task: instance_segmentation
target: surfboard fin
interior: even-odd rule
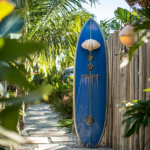
[[[99,74],[82,74],[81,77],[84,78],[99,78]]]

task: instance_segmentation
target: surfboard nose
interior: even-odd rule
[[[81,77],[84,78],[99,78],[99,74],[82,74]]]

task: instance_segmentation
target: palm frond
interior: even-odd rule
[[[148,124],[150,120],[150,103],[149,101],[145,101],[142,100],[138,101],[135,102],[135,101],[130,102],[130,106],[128,106],[128,103],[123,103],[125,104],[125,108],[127,109],[123,116],[126,118],[124,120],[123,118],[122,124],[125,124],[126,123],[125,133],[124,135],[125,137],[129,137],[130,136],[136,132],[138,135],[139,131],[140,128],[142,124],[143,126],[144,124],[144,127],[148,126]]]

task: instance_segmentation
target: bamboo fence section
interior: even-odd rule
[[[122,101],[131,101],[135,99],[144,100],[150,100],[149,93],[147,92],[143,92],[144,89],[149,88],[150,88],[150,82],[148,82],[148,78],[150,78],[150,68],[149,64],[150,54],[150,41],[138,49],[132,58],[130,64],[125,67],[121,69],[120,70],[120,65],[122,61],[118,56],[115,56],[115,53],[118,53],[120,49],[125,49],[126,47],[122,45],[119,39],[118,31],[115,31],[109,38],[106,42],[107,47],[108,59],[108,67],[109,72],[108,79],[108,89],[107,110],[107,114],[106,118],[105,131],[103,139],[103,143],[104,142],[106,147],[110,147],[114,149],[115,150],[150,150],[150,125],[144,129],[144,127],[141,127],[139,134],[135,134],[128,138],[124,138],[125,125],[121,125],[121,123],[123,119],[123,115],[125,112],[125,110],[120,111],[121,107],[117,104],[121,104]],[[139,36],[140,35],[136,35],[136,40],[138,40]]]

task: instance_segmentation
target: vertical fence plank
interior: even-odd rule
[[[143,55],[143,82],[142,80],[143,84],[143,90],[142,91],[147,88],[146,84],[147,86],[147,69],[146,65],[147,61],[147,44],[145,44],[147,43],[143,44],[143,51],[142,49]],[[149,150],[148,147],[147,140],[148,142],[148,134],[146,134],[150,131],[148,131],[148,127],[146,127],[145,130],[145,135],[143,136],[145,136],[144,140],[145,138],[144,143],[144,150]],[[141,100],[146,100],[146,92],[143,92],[143,99]]]
[[[127,97],[126,95],[127,99],[125,100],[129,101],[130,99],[130,65],[127,65]],[[126,150],[131,150],[129,149],[129,145],[130,139],[129,138],[126,138]]]
[[[110,140],[111,132],[110,128],[111,122],[111,109],[110,111],[111,105],[111,78],[112,80],[111,75],[111,68],[112,62],[111,55],[112,47],[111,46],[112,36],[110,36],[107,43],[108,45],[107,44],[108,49],[108,53],[109,63],[109,91],[108,104],[106,105],[108,105],[107,109],[108,107],[107,112],[107,133],[106,138],[107,136],[106,142],[106,146],[110,146]]]
[[[120,86],[121,84],[120,91],[121,89],[120,94],[120,105],[124,98],[124,68],[121,69],[120,70]],[[123,130],[123,126],[121,126],[120,129],[121,130],[120,133],[120,139],[121,141],[120,146],[120,150],[123,150],[123,137],[124,133]],[[121,116],[121,122],[122,124],[123,116],[123,111],[120,112]],[[122,60],[121,61],[122,63]]]
[[[111,134],[111,142],[110,146],[113,147],[113,136],[114,130],[113,132],[114,126],[114,114],[115,116],[114,109],[115,102],[114,97],[114,87],[113,89],[114,85],[114,75],[115,77],[114,72],[115,66],[114,61],[115,57],[114,59],[115,46],[114,48],[115,44],[115,33],[113,33],[112,36],[112,52],[111,50],[112,54],[111,52],[112,62],[112,66],[111,64],[112,68],[112,77],[111,92],[111,106],[112,110],[111,108],[112,116],[111,114],[112,119],[111,122],[112,120],[111,125],[112,125],[111,130],[112,131]]]
[[[124,88],[123,83],[123,68],[120,68],[120,99],[119,103],[120,105],[123,99],[123,86]],[[120,128],[119,126],[120,132],[120,138],[119,136],[120,140],[120,145],[119,143],[120,147],[120,150],[122,150],[122,140],[123,130],[121,129],[123,129],[121,125],[123,117],[122,116],[123,112],[120,112],[119,110],[120,116]],[[123,45],[121,42],[120,49],[121,50],[123,50]],[[122,58],[120,61],[120,65],[122,62]]]
[[[143,93],[143,97],[142,95],[143,99],[141,100],[146,100],[146,92],[143,92],[144,89],[146,89],[146,82],[147,76],[146,63],[147,59],[146,61],[147,58],[146,55],[147,45],[145,44],[144,43],[142,47],[143,51],[142,49],[143,55],[143,73],[142,71],[143,75],[143,81],[142,79],[143,87],[142,91]],[[143,134],[144,138],[144,150],[148,150],[148,147],[146,143],[148,139],[147,140],[148,137],[147,136],[148,128],[146,128],[148,127],[144,128],[144,136]]]
[[[127,97],[128,93],[128,66],[125,66],[122,70],[121,79],[122,77],[121,81],[122,91],[121,96],[122,94],[121,98],[122,96],[122,101],[120,102],[125,101],[129,100],[128,99]],[[125,127],[126,125],[125,124],[121,126],[121,133],[122,137],[121,135],[122,142],[122,146],[121,144],[122,147],[122,150],[127,150],[127,140],[128,139],[124,138]],[[122,110],[121,113],[121,119],[122,117],[121,121],[121,123],[124,118],[123,115],[125,112],[125,110]],[[126,48],[124,45],[123,48],[124,52]]]
[[[126,84],[125,77],[125,70],[126,70],[124,66],[123,71],[123,78],[122,76],[123,80],[122,78],[123,82],[123,86],[122,91],[123,89],[122,94],[122,103],[125,99],[124,100],[125,97],[125,93],[126,95],[125,90],[125,82]],[[122,138],[121,136],[122,140],[122,150],[125,150],[125,138],[124,137],[125,125],[122,125]],[[122,122],[124,118],[123,119],[124,109],[122,112]]]
[[[109,93],[110,88],[109,84],[110,86],[110,36],[109,38],[106,42],[107,46],[107,56],[108,62],[107,60],[108,66],[108,73],[109,73],[107,77],[109,78],[107,78],[108,82],[107,80],[108,84],[107,82],[108,85],[107,90],[108,90],[107,101],[107,107],[106,112],[107,110],[106,114],[107,116],[106,117],[105,132],[105,145],[107,148],[109,141],[108,142],[109,132],[109,125],[108,127],[109,123],[109,97],[110,91]]]
[[[104,131],[105,129],[104,134],[105,134],[104,137],[104,141],[106,147],[107,145],[107,135],[108,129],[107,131],[108,117],[108,101],[109,103],[108,99],[109,101],[108,97],[109,97],[107,94],[107,99],[106,110],[106,114],[105,123],[105,127]],[[106,40],[107,52],[107,58],[108,68],[107,81],[107,89],[108,91],[107,91],[109,95],[109,87],[108,88],[109,84],[109,53],[108,44],[108,40]]]
[[[135,99],[137,99],[138,101],[139,97],[139,78],[138,74],[139,68],[139,50],[137,49],[135,53]],[[139,135],[135,133],[134,138],[134,150],[139,150]],[[137,38],[135,40],[137,41],[139,39],[138,34],[137,34],[135,38]]]
[[[150,81],[148,81],[148,78],[150,78],[150,69],[149,65],[150,53],[150,39],[149,42],[147,44],[147,65],[146,63],[147,67],[147,88],[150,88]],[[150,150],[150,124],[149,122],[148,129],[149,127],[148,136],[148,147]],[[150,96],[149,92],[146,92],[147,96],[146,94],[147,98],[147,100],[149,100],[150,102],[150,97],[148,96]]]
[[[109,97],[108,95],[107,102],[107,118],[106,119],[107,121],[105,125],[106,125],[105,130],[105,146],[107,147],[108,146],[108,142],[109,130],[108,126],[109,122]],[[110,85],[109,81],[110,83],[109,77],[110,79],[110,53],[109,42],[110,40],[109,39],[105,42],[107,42],[107,46],[108,56],[108,61],[109,59],[108,64],[109,62],[108,69],[109,73],[108,77],[108,81],[109,85]],[[108,90],[109,94],[111,93],[109,92],[110,88],[108,86]]]
[[[113,131],[112,142],[113,146],[112,144],[113,149],[116,149],[117,145],[116,141],[117,139],[117,129],[118,131],[117,124],[117,116],[116,118],[117,112],[117,91],[116,87],[117,89],[116,83],[117,85],[117,57],[115,57],[115,53],[117,53],[117,49],[118,37],[118,31],[115,31],[114,34],[114,43],[113,48],[114,46],[113,55],[113,75],[114,73],[113,80],[113,88],[112,86],[113,92],[112,90],[113,96]]]
[[[120,102],[120,60],[118,56],[117,58],[117,104],[121,103]],[[120,150],[120,129],[121,119],[121,115],[119,111],[119,107],[117,107],[117,142],[116,140],[117,144],[117,150]],[[121,44],[119,38],[118,37],[117,50],[118,54],[121,46]]]
[[[132,56],[132,59],[130,63],[130,101],[134,100],[134,57],[136,56]],[[133,140],[134,142],[134,136],[133,135],[129,137],[129,148],[130,150],[134,150],[134,145]]]
[[[142,98],[143,94],[143,82],[142,84],[143,80],[142,82],[143,78],[143,73],[142,75],[143,69],[143,58],[142,47],[140,47],[139,50],[139,100],[142,100],[143,96]],[[144,150],[144,128],[143,125],[140,129],[140,150]],[[138,35],[141,36],[141,33]]]
[[[146,60],[145,64],[146,74],[145,83],[146,81],[146,88],[149,88],[148,85],[149,71],[148,72],[149,68],[148,61],[149,59],[148,54],[149,56],[148,48],[149,44],[146,44],[146,49],[145,54]],[[149,134],[146,133],[149,133],[149,127],[148,125],[145,129],[145,149],[148,150],[150,149],[149,144]],[[148,92],[144,93],[146,94],[146,100],[149,101],[149,96],[148,98],[149,94]]]
[[[131,61],[129,65],[130,67],[130,99],[129,99],[131,102],[132,98],[132,63]],[[132,137],[131,136],[128,138],[129,142],[129,150],[132,150],[131,146],[132,144]]]
[[[120,71],[120,100],[119,104],[121,104],[122,100],[123,102],[124,96],[124,68],[121,68]],[[123,130],[123,126],[121,126],[121,123],[123,119],[123,115],[122,117],[123,113],[122,111],[118,113],[120,113],[120,150],[124,149],[123,148],[123,133],[124,135]],[[124,48],[125,48],[121,43],[121,47],[120,48],[122,51],[122,53]],[[122,63],[123,59],[122,60],[121,58],[120,63]]]
[[[112,78],[113,80],[113,34],[111,34],[111,42],[110,43],[111,47],[110,51],[111,49],[110,54],[110,68],[111,72],[110,81],[110,97],[109,101],[110,99],[109,104],[109,111],[110,109],[109,116],[109,122],[110,120],[109,125],[109,147],[112,147],[112,136],[113,122],[113,98],[112,93],[113,83]]]
[[[136,99],[135,98],[135,54],[132,59],[132,89],[133,87],[132,92],[133,92],[132,95],[132,100]],[[134,134],[132,137],[132,150],[134,150]]]
[[[129,100],[129,81],[128,83],[129,77],[129,65],[127,65],[124,69],[124,95],[123,100],[125,101]],[[127,138],[123,138],[124,142],[123,143],[123,147],[122,145],[123,149],[123,150],[127,150]],[[124,123],[123,128],[123,132],[122,137],[124,137],[124,134],[126,125]],[[125,110],[121,111],[124,112],[122,114],[126,113],[125,112]]]
[[[128,96],[128,102],[130,99],[130,93],[131,95],[130,90],[131,90],[130,85],[130,81],[131,83],[130,78],[130,65],[128,65],[128,93],[127,98]],[[131,139],[127,138],[127,150],[129,150],[129,144],[130,140]]]

